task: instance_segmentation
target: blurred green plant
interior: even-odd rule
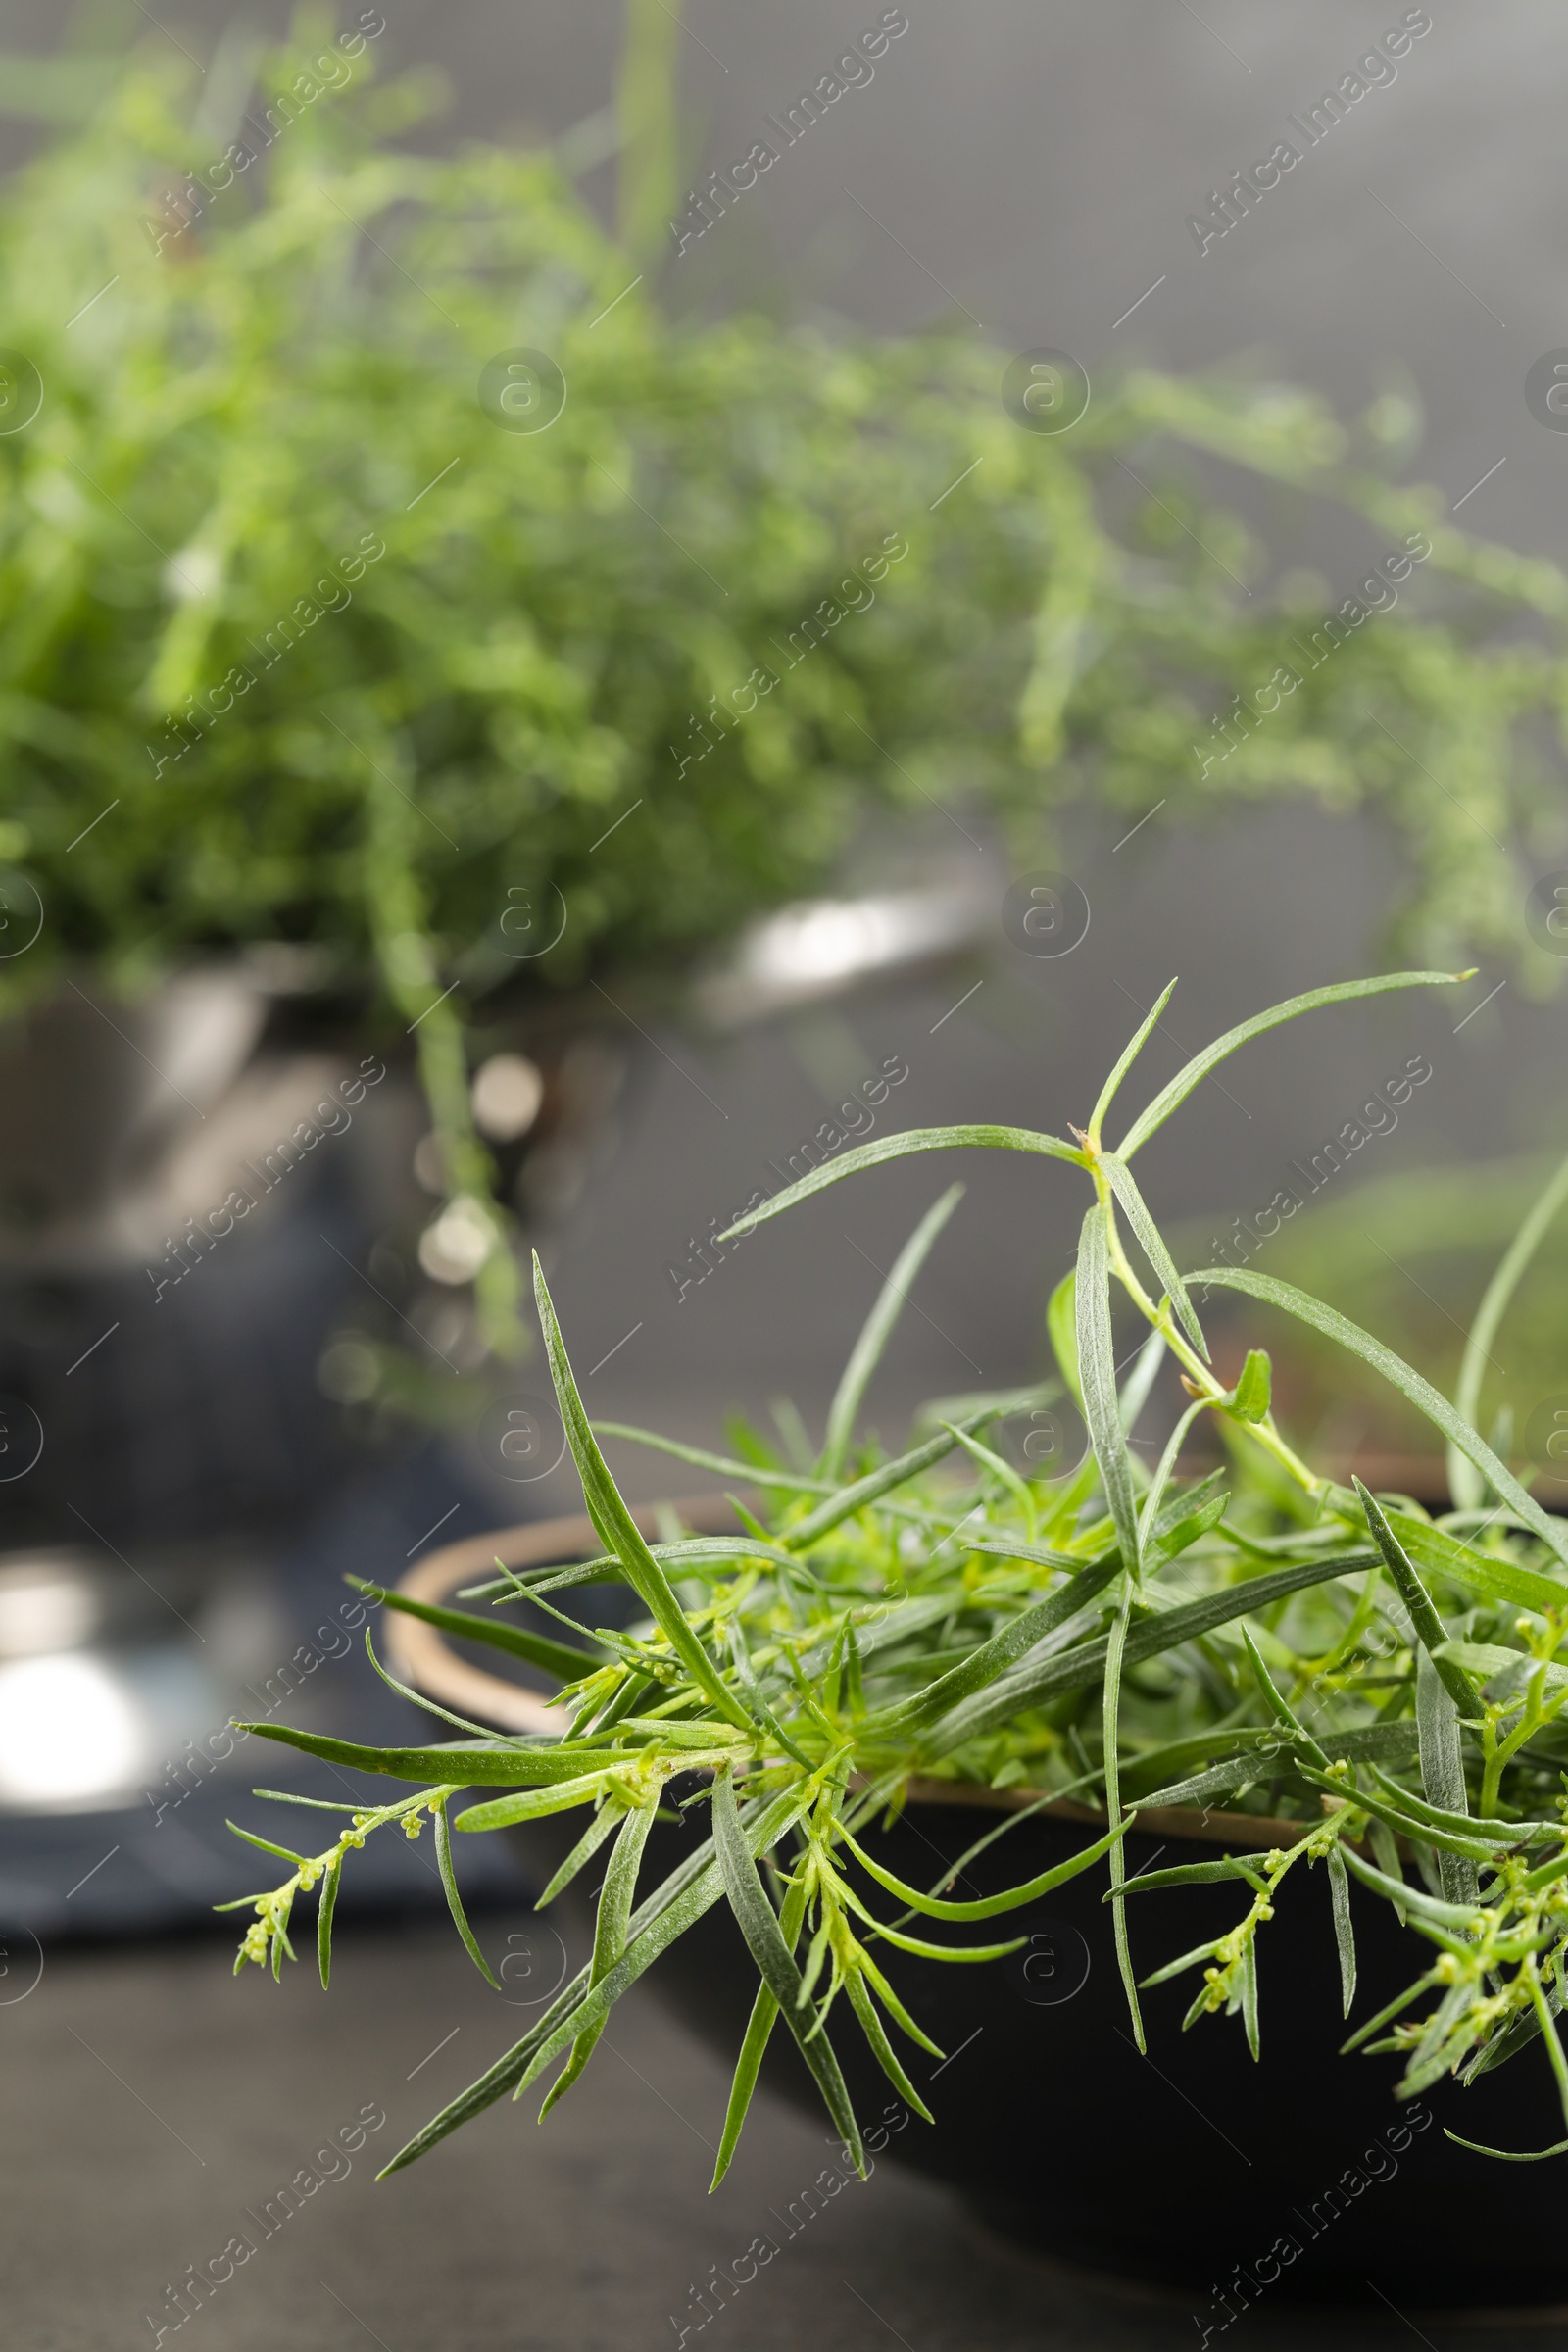
[[[1401,2096],[1454,2074],[1467,2082],[1541,2042],[1568,2120],[1568,2071],[1555,2027],[1568,1984],[1568,1534],[1450,1401],[1369,1332],[1290,1283],[1233,1267],[1179,1274],[1129,1164],[1220,1060],[1285,1021],[1324,1006],[1461,976],[1417,970],[1314,990],[1244,1021],[1182,1067],[1110,1146],[1102,1124],[1172,991],[1167,989],[1116,1064],[1077,1141],[997,1125],[916,1130],[858,1147],[766,1202],[753,1224],[891,1158],[957,1148],[1023,1152],[1088,1181],[1079,1253],[1050,1317],[1061,1382],[1082,1403],[1084,1458],[1052,1478],[998,1451],[998,1427],[1043,1392],[946,1400],[894,1459],[855,1437],[866,1389],[906,1295],[962,1189],[940,1197],[899,1258],[847,1364],[818,1454],[789,1467],[754,1435],[731,1460],[587,1418],[538,1260],[534,1287],[556,1392],[601,1557],[501,1575],[465,1595],[526,1608],[522,1625],[363,1586],[372,1598],[540,1668],[561,1685],[561,1730],[511,1739],[418,1699],[462,1737],[439,1745],[372,1749],[273,1723],[245,1728],[313,1756],[416,1786],[385,1805],[327,1804],[349,1822],[313,1857],[239,1832],[294,1866],[281,1884],[224,1907],[252,1911],[239,1956],[282,1970],[294,1901],[317,1886],[319,1972],[329,1980],[332,1911],[347,1855],[392,1822],[414,1837],[428,1818],[457,1929],[488,1977],[452,1873],[451,1837],[576,1812],[583,1828],[540,1900],[547,1902],[609,1842],[592,1957],[522,2037],[398,2153],[396,2171],[507,2092],[518,2096],[560,2059],[545,2114],[587,2066],[615,1999],[709,1908],[727,1900],[760,1981],[717,2153],[714,2186],[732,2158],[770,2034],[782,2023],[810,2066],[848,2154],[863,2165],[858,2123],[827,2027],[839,2001],[908,2107],[934,2121],[896,2052],[888,2027],[942,2057],[891,1981],[904,1955],[978,1966],[1016,1950],[1005,1916],[1103,1860],[1131,2023],[1144,2042],[1126,1905],[1169,1886],[1236,1882],[1236,1921],[1141,1982],[1196,1978],[1186,2025],[1224,2010],[1260,2051],[1257,1949],[1287,1874],[1324,1864],[1333,1896],[1341,2001],[1348,2018],[1358,1984],[1352,1879],[1412,1928],[1410,1984],[1348,2039],[1402,2058]],[[1254,1349],[1229,1385],[1215,1370],[1194,1301],[1206,1286],[1239,1292],[1317,1333],[1390,1385],[1446,1440],[1472,1497],[1444,1517],[1315,1472],[1276,1423],[1269,1356]],[[1004,1818],[928,1890],[903,1882],[877,1858],[875,1826],[933,1781],[1091,1800],[1104,1827],[1044,1875],[970,1900],[952,1895],[960,1872],[1024,1813]],[[735,1499],[737,1534],[645,1541],[605,1464],[598,1436],[635,1437],[755,1488],[763,1517]],[[1195,1831],[1218,1803],[1262,1817],[1239,1851],[1126,1876],[1122,1840],[1140,1806],[1184,1807]],[[632,1626],[559,1639],[563,1592],[610,1581],[635,1596]],[[672,1797],[711,1830],[646,1894],[639,1882],[652,1824]],[[1152,1468],[1132,1438],[1167,1352],[1188,1399]],[[1224,1432],[1235,1466],[1195,1481],[1177,1467],[1200,1420]],[[953,1927],[1001,1922],[1002,1942],[956,1940]],[[1113,1302],[1129,1305],[1144,1346],[1113,1335]],[[1498,1276],[1497,1299],[1524,1259],[1529,1230]],[[1181,1816],[1164,1813],[1160,1833],[1178,1849]]]
[[[112,72],[91,56],[20,77],[16,101],[66,124],[0,200],[0,302],[8,344],[42,379],[38,415],[0,439],[0,860],[31,879],[46,907],[37,947],[0,968],[0,1008],[56,986],[69,963],[134,990],[179,959],[251,942],[303,942],[380,976],[387,1003],[415,1031],[452,1196],[484,1203],[495,1244],[478,1283],[491,1337],[510,1331],[516,1273],[467,1109],[462,1009],[523,976],[561,990],[617,970],[669,975],[754,910],[819,886],[875,810],[917,819],[976,800],[1031,854],[1074,800],[1189,821],[1231,801],[1298,793],[1383,809],[1402,838],[1412,878],[1403,931],[1450,960],[1464,940],[1524,956],[1510,840],[1545,820],[1526,720],[1558,720],[1564,575],[1442,526],[1440,496],[1386,480],[1414,418],[1387,398],[1347,430],[1301,390],[1128,373],[1062,438],[1021,429],[999,398],[1001,354],[943,331],[887,340],[782,327],[757,315],[679,320],[659,299],[659,212],[674,182],[668,24],[637,0],[621,97],[623,243],[606,230],[551,153],[482,145],[434,161],[397,143],[438,103],[427,74],[375,84],[373,46],[307,15],[287,47],[259,55],[231,36],[203,82],[162,42]],[[1261,537],[1208,486],[1209,459],[1279,491],[1350,510],[1387,548],[1429,538],[1425,620],[1406,602],[1356,626],[1267,713],[1258,708],[1305,612],[1339,601],[1298,575],[1271,589]],[[476,390],[485,365],[524,348],[549,355],[566,398],[548,430],[504,430]],[[9,361],[16,416],[30,378]]]

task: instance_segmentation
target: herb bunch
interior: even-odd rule
[[[254,1838],[295,1866],[286,1882],[258,1897],[240,1956],[282,1968],[294,1899],[318,1884],[320,1971],[328,1981],[332,1910],[346,1854],[378,1828],[431,1824],[458,1932],[487,1976],[452,1872],[452,1836],[580,1812],[583,1832],[540,1899],[548,1903],[608,1843],[592,1958],[536,2025],[393,2160],[403,2166],[502,2094],[519,2095],[560,2060],[545,2112],[583,2071],[614,2001],[701,1914],[727,1900],[760,1979],[720,2142],[715,2185],[732,2156],[771,2033],[794,2034],[849,2149],[861,2145],[828,2026],[860,2032],[902,2098],[930,2120],[893,2037],[933,2048],[892,1981],[899,1953],[975,1965],[1008,1953],[1004,1915],[1103,1859],[1131,2021],[1143,2041],[1126,1900],[1173,1885],[1235,1879],[1247,1905],[1234,1927],[1157,1973],[1195,1976],[1189,2026],[1209,2011],[1239,2013],[1258,2053],[1257,1941],[1287,1873],[1323,1864],[1332,1883],[1345,2014],[1356,1989],[1350,1878],[1394,1905],[1434,1950],[1431,1965],[1352,2040],[1403,2055],[1407,2094],[1450,2071],[1474,2076],[1543,2038],[1568,2113],[1568,2073],[1555,2031],[1568,1950],[1568,1538],[1488,1442],[1423,1377],[1365,1332],[1291,1285],[1239,1269],[1180,1276],[1132,1174],[1133,1156],[1227,1054],[1287,1019],[1336,1003],[1464,976],[1406,972],[1314,990],[1240,1024],[1179,1070],[1110,1148],[1102,1125],[1170,991],[1132,1038],[1076,1141],[997,1125],[910,1131],[862,1146],[777,1196],[753,1221],[895,1156],[959,1147],[1023,1151],[1072,1167],[1091,1187],[1075,1267],[1051,1301],[1057,1383],[933,1407],[897,1458],[857,1438],[860,1404],[903,1299],[962,1190],[938,1199],[901,1253],[844,1372],[815,1462],[790,1467],[753,1436],[732,1459],[604,1424],[758,1489],[762,1516],[735,1502],[739,1532],[646,1543],[616,1489],[582,1404],[542,1271],[534,1287],[556,1391],[602,1555],[475,1587],[469,1597],[526,1609],[524,1624],[375,1592],[390,1605],[504,1650],[561,1681],[562,1733],[507,1739],[418,1700],[465,1737],[439,1745],[375,1750],[270,1724],[247,1728],[321,1758],[416,1785],[310,1858]],[[1473,1483],[1474,1500],[1444,1516],[1314,1474],[1274,1423],[1269,1357],[1253,1349],[1231,1387],[1216,1375],[1197,1309],[1211,1286],[1245,1293],[1306,1324],[1377,1370],[1437,1427]],[[1104,1823],[1068,1861],[1009,1890],[967,1902],[898,1879],[864,1842],[877,1820],[933,1781],[1023,1789],[1096,1805]],[[1139,1808],[1221,1802],[1279,1824],[1275,1847],[1124,1878],[1121,1842]],[[998,1425],[1068,1388],[1089,1433],[1082,1462],[1048,1480],[999,1450]],[[711,1827],[674,1872],[644,1893],[639,1877],[651,1824],[694,1775]],[[595,1580],[628,1586],[643,1614],[627,1631],[558,1636],[559,1595]],[[1152,1471],[1130,1440],[1164,1360],[1173,1358],[1189,1399]],[[1178,1466],[1200,1418],[1221,1432],[1228,1464],[1197,1479]],[[1149,1327],[1130,1373],[1118,1386],[1113,1293]],[[996,1918],[998,1942],[953,1945],[939,1927]]]

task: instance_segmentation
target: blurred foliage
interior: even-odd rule
[[[877,809],[919,819],[977,801],[1037,862],[1056,811],[1077,799],[1186,822],[1234,801],[1296,793],[1381,809],[1403,841],[1412,885],[1401,927],[1429,958],[1483,945],[1556,974],[1521,936],[1522,880],[1508,848],[1548,823],[1538,723],[1560,719],[1564,575],[1441,526],[1439,493],[1388,483],[1413,416],[1385,396],[1350,429],[1292,388],[1129,374],[1061,438],[1020,429],[998,396],[1002,355],[944,331],[889,340],[782,327],[758,315],[680,322],[661,304],[654,217],[669,172],[668,48],[645,6],[634,21],[623,98],[625,247],[606,230],[549,152],[480,145],[432,161],[397,144],[439,101],[427,74],[376,84],[374,43],[302,17],[288,49],[260,54],[227,36],[205,80],[164,42],[131,56],[105,92],[102,58],[24,87],[61,129],[0,201],[0,298],[7,341],[42,377],[39,414],[0,439],[0,860],[30,878],[46,907],[37,948],[0,969],[0,1007],[55,986],[68,960],[134,989],[177,959],[246,942],[298,942],[379,975],[406,1022],[462,984],[417,1031],[455,1196],[484,1193],[484,1162],[466,1121],[460,1005],[511,981],[568,988],[623,967],[654,981],[758,909],[822,885]],[[1296,632],[1342,599],[1297,574],[1270,588],[1263,541],[1208,485],[1215,460],[1281,492],[1298,521],[1316,497],[1360,516],[1369,557],[1425,530],[1435,550],[1394,610],[1370,617],[1263,720],[1255,703]],[[540,433],[500,430],[475,393],[485,363],[522,347],[546,352],[565,377],[564,411]],[[517,904],[567,916],[550,952],[519,964],[499,922]],[[1225,760],[1211,720],[1241,697],[1253,724]],[[909,551],[872,586],[863,560],[895,541]],[[790,636],[816,614],[822,640],[788,667]]]
[[[513,878],[562,887],[571,918],[540,976],[570,983],[601,962],[669,958],[828,871],[866,806],[926,809],[918,787],[985,792],[1026,827],[1087,785],[1120,810],[1295,789],[1381,805],[1408,838],[1427,935],[1517,945],[1516,882],[1450,793],[1502,833],[1528,778],[1508,750],[1509,723],[1557,700],[1557,665],[1532,644],[1468,651],[1450,623],[1411,624],[1407,603],[1352,635],[1200,788],[1194,746],[1234,694],[1263,686],[1302,617],[1263,590],[1264,549],[1188,471],[1148,497],[1116,459],[1174,442],[1356,507],[1389,544],[1423,526],[1438,540],[1431,569],[1484,590],[1483,614],[1568,615],[1561,573],[1436,528],[1437,494],[1388,488],[1306,394],[1134,375],[1096,399],[1070,437],[1022,432],[998,399],[998,354],[941,334],[880,342],[781,330],[755,317],[675,325],[546,154],[483,147],[433,163],[392,145],[432,104],[419,76],[377,89],[368,46],[221,192],[191,197],[230,142],[257,152],[267,92],[292,89],[326,36],[306,26],[297,50],[262,61],[258,99],[230,68],[229,122],[191,127],[189,68],[154,52],[12,184],[0,214],[0,272],[8,336],[42,372],[42,413],[1,448],[0,686],[9,852],[44,892],[48,931],[10,986],[39,987],[60,956],[91,955],[127,981],[189,949],[259,938],[311,939],[364,955],[379,932],[367,841],[383,828],[416,875],[443,964],[486,939]],[[753,712],[679,775],[694,716],[730,698],[888,533],[907,536],[910,556]],[[541,434],[499,431],[474,395],[483,363],[522,343],[551,353],[569,387],[564,415]],[[315,589],[368,532],[387,545],[336,611]],[[268,670],[265,641],[310,598],[322,613]],[[1360,436],[1362,458],[1402,428],[1384,402]],[[261,672],[228,713],[211,712],[231,667]],[[590,849],[641,793],[649,817]],[[67,847],[117,794],[121,807],[76,850]]]

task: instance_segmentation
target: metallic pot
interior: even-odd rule
[[[367,1222],[366,1147],[379,1107],[363,1073],[336,1052],[264,1050],[273,1007],[302,984],[292,959],[258,956],[190,968],[131,1004],[78,980],[0,1028],[0,1073],[9,1114],[0,1137],[0,1479],[12,1530],[26,1541],[79,1542],[90,1531],[113,1544],[199,1537],[296,1512],[329,1470],[341,1442],[334,1413],[317,1390],[314,1370]]]

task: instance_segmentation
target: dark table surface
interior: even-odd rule
[[[277,1987],[254,1971],[234,1982],[225,1944],[207,1939],[58,1953],[9,1953],[0,1986],[0,2143],[8,2247],[4,2340],[20,2352],[88,2352],[159,2341],[215,2352],[341,2352],[375,2344],[388,2352],[615,2352],[703,2341],[736,2352],[865,2352],[900,2343],[909,2352],[1018,2352],[1036,2346],[1159,2352],[1201,2339],[1187,2299],[1141,2297],[1004,2255],[982,2239],[955,2201],[880,2161],[866,2185],[848,2185],[806,2221],[803,2192],[836,2157],[825,2131],[759,2098],[735,2166],[717,2197],[707,2196],[725,2072],[639,1992],[622,2002],[586,2077],[540,2131],[531,2105],[495,2107],[418,2166],[377,2185],[372,2171],[537,2015],[520,1997],[550,1990],[562,1952],[532,1914],[489,1914],[479,1931],[510,1981],[510,2006],[484,1985],[449,1932],[426,1923],[345,1929],[328,1996],[303,1964]],[[1256,2345],[1568,2345],[1568,2326],[1276,2314],[1259,2307],[1233,2328]],[[760,2234],[777,2242],[777,2254],[704,2326],[694,2298],[715,2266],[732,2273]],[[192,2267],[231,2273],[180,2327],[167,2293]],[[1128,2177],[1129,2229],[1158,2182]],[[297,2211],[277,2193],[295,2181]]]

